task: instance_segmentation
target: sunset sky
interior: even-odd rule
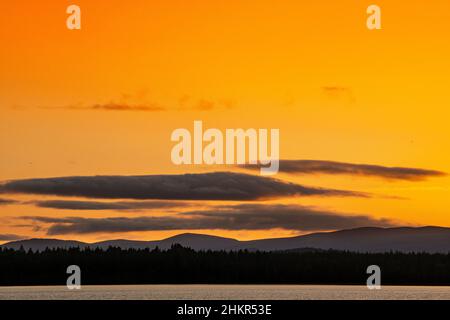
[[[0,1],[0,242],[31,237],[46,237],[92,241],[117,238],[152,240],[186,232],[202,233],[244,239],[276,237],[365,226],[450,226],[450,116],[448,87],[450,82],[450,4],[449,0],[371,1],[264,1],[60,0]],[[258,171],[232,166],[174,165],[171,160],[171,132],[178,128],[193,129],[193,120],[202,120],[205,128],[280,128],[280,158],[280,173],[269,178],[260,176]],[[367,30],[365,8],[374,3],[381,7],[382,30]],[[76,3],[81,9],[81,30],[67,30],[66,7]],[[178,187],[182,189],[182,197],[172,191]],[[90,186],[100,186],[94,195]],[[62,180],[47,180],[55,177],[66,177]],[[123,180],[124,176],[142,176]],[[192,191],[193,184],[202,190]],[[102,179],[94,176],[115,176]]]

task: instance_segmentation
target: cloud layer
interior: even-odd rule
[[[42,201],[34,201],[30,203],[39,207],[66,210],[114,210],[123,211],[129,210],[133,211],[159,209],[167,209],[183,207],[188,207],[192,205],[191,203],[178,201],[124,201],[108,202],[94,201],[60,200],[46,200]]]
[[[14,204],[18,202],[15,200],[10,199],[6,199],[0,198],[0,207],[1,205],[5,205]]]
[[[410,181],[423,180],[430,177],[437,177],[446,175],[444,172],[433,170],[403,167],[389,167],[377,165],[363,164],[356,164],[322,160],[280,160],[280,166],[279,171],[281,172],[293,174],[338,174],[347,175],[370,176],[379,177],[387,179],[408,180]],[[259,169],[258,165],[246,165],[243,167],[250,169]]]
[[[285,205],[241,204],[230,206],[218,206],[210,209],[186,212],[174,216],[158,217],[123,217],[93,218],[71,217],[59,218],[32,216],[20,218],[50,225],[47,231],[47,235],[76,234],[85,234],[105,232],[110,233],[141,231],[187,230],[217,229],[224,230],[264,230],[278,228],[289,230],[305,231],[331,230],[352,228],[364,226],[390,227],[396,224],[386,219],[375,219],[365,215],[349,215],[297,205]]]
[[[11,241],[25,239],[26,237],[18,235],[12,234],[0,234],[0,241]]]
[[[0,185],[0,193],[15,193],[66,196],[74,196],[90,198],[123,199],[204,200],[256,200],[272,198],[295,196],[358,196],[363,197],[368,195],[358,192],[310,187],[261,176],[227,172],[214,172],[212,173],[169,175],[121,176],[74,176],[54,178],[29,179],[8,181]]]

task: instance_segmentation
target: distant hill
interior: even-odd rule
[[[363,252],[385,252],[390,251],[413,252],[441,252],[445,253],[450,252],[450,228],[438,227],[422,227],[414,228],[410,227],[388,228],[382,228],[367,227],[324,233],[314,233],[296,237],[269,239],[250,241],[245,242],[245,247],[268,251],[271,250],[284,250],[300,248],[313,248],[343,250]]]
[[[32,249],[34,251],[41,251],[47,248],[53,249],[54,248],[63,248],[65,249],[74,247],[78,247],[83,248],[89,245],[83,242],[70,240],[48,239],[28,239],[26,240],[21,240],[9,242],[2,245],[0,247],[4,247],[13,249],[18,250],[22,247],[26,250]]]
[[[158,247],[163,249],[170,248],[174,244],[179,244],[185,247],[189,247],[196,250],[216,250],[231,249],[237,247],[239,247],[240,243],[238,240],[229,238],[215,236],[187,233],[168,238],[157,242]]]
[[[185,233],[157,241],[144,241],[122,240],[112,240],[94,243],[92,244],[85,244],[91,247],[99,247],[105,249],[110,246],[124,248],[122,249],[134,248],[138,249],[158,247],[162,249],[169,249],[174,244],[179,244],[185,247],[189,247],[196,250],[218,250],[227,249],[240,246],[240,241],[234,239],[215,236],[189,233]]]
[[[10,242],[0,246],[8,248],[19,249],[22,245],[25,250],[29,249],[42,251],[46,248],[61,248],[78,247],[83,248],[88,247],[105,249],[111,246],[125,249],[132,248],[140,249],[145,248],[153,248],[157,246],[162,249],[168,249],[174,244],[180,244],[185,247],[189,247],[195,250],[236,250],[241,249],[271,251],[279,250],[324,249],[344,250],[362,252],[385,252],[390,251],[413,252],[446,253],[450,252],[450,228],[440,227],[421,227],[415,228],[411,227],[385,228],[366,227],[354,229],[344,230],[334,232],[318,233],[286,238],[279,238],[245,241],[228,238],[207,235],[187,233],[157,241],[111,240],[93,243],[87,243],[76,241],[70,241],[54,239],[31,239]]]

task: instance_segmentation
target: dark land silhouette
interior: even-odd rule
[[[367,277],[366,270],[369,265],[377,265],[381,267],[382,285],[450,285],[450,254],[408,253],[393,252],[381,253],[363,253],[313,249],[306,248],[286,251],[197,251],[174,244],[169,250],[154,249],[123,249],[111,247],[105,250],[97,248],[46,249],[38,252],[1,248],[0,253],[0,285],[5,286],[32,285],[65,285],[67,277],[66,270],[69,265],[78,265],[81,269],[81,277],[82,285],[107,284],[288,284],[354,284],[365,285]]]

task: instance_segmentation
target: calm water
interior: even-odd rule
[[[369,290],[364,286],[298,285],[120,285],[118,286],[84,286],[79,290],[69,290],[65,287],[59,286],[13,287],[0,287],[0,299],[81,299],[85,300],[96,299],[131,299],[135,300],[148,299],[241,299],[247,300],[256,299],[286,299],[290,300],[297,299],[413,299],[443,299],[450,300],[450,287],[402,286],[385,286],[380,290]]]

